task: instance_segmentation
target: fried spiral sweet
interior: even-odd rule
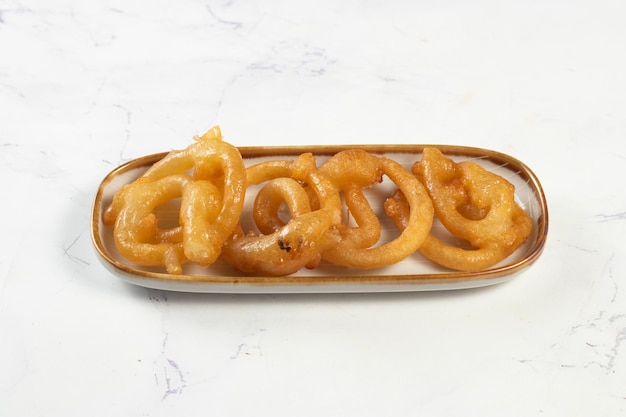
[[[193,180],[188,175],[169,175],[152,182],[141,178],[130,184],[126,185],[115,194],[112,202],[103,215],[104,224],[114,225],[114,241],[119,252],[127,259],[140,265],[153,266],[163,265],[170,274],[180,274],[182,270],[182,265],[188,261],[184,253],[184,249],[180,237],[180,230],[161,230],[158,226],[157,218],[154,212],[155,208],[183,195],[183,189]]]
[[[321,263],[360,269],[380,268],[397,263],[417,252],[445,267],[457,270],[473,271],[490,267],[508,256],[527,240],[532,230],[531,218],[514,200],[514,187],[503,178],[471,162],[457,163],[446,157],[437,148],[424,148],[421,160],[415,162],[409,170],[390,158],[358,149],[345,150],[329,156],[319,167],[316,156],[306,152],[291,159],[268,160],[246,168],[239,149],[223,141],[219,127],[214,126],[185,149],[171,151],[136,180],[117,191],[103,215],[103,223],[112,227],[115,245],[122,256],[140,265],[161,266],[170,274],[182,274],[184,265],[191,262],[206,268],[219,260],[242,272],[274,276],[290,275],[304,268],[315,268]],[[391,239],[381,241],[382,226],[369,191],[385,181],[389,181],[398,189],[382,203],[385,212],[400,229]],[[158,207],[171,202],[176,207],[178,223],[170,227],[159,226]],[[470,246],[446,244],[431,231],[437,218],[449,233]],[[253,225],[242,221],[245,198],[254,198],[250,213]]]
[[[188,259],[205,266],[214,263],[219,257],[223,243],[231,235],[238,223],[243,208],[246,187],[245,168],[241,155],[238,149],[222,140],[221,132],[218,127],[213,127],[184,150],[170,152],[143,174],[142,178],[151,181],[157,180],[173,174],[179,174],[192,170],[191,174],[194,180],[181,204],[181,217],[180,222],[183,229],[183,234],[185,255]],[[207,197],[211,202],[205,201],[201,198],[194,198],[194,194],[211,195]]]
[[[134,262],[145,265],[164,265],[169,273],[182,274],[182,264],[190,260],[204,266],[214,263],[219,257],[224,241],[231,235],[238,223],[243,207],[246,186],[245,169],[241,155],[235,147],[223,141],[218,127],[213,127],[184,150],[170,152],[146,171],[138,180],[126,186],[115,195],[111,205],[104,214],[104,223],[114,225],[115,242],[122,255]],[[175,198],[181,198],[179,226],[166,231],[159,230],[154,212],[155,207]]]
[[[421,161],[415,163],[412,168],[413,173],[423,182],[432,199],[437,217],[450,233],[460,239],[469,242],[470,248],[448,245],[430,233],[418,251],[429,259],[441,265],[455,270],[472,271],[488,268],[507,257],[529,238],[532,228],[532,222],[527,213],[514,201],[514,186],[501,177],[472,162],[457,163],[446,157],[437,148],[425,148]],[[386,211],[401,229],[405,227],[410,210],[402,193],[396,191],[387,202]]]
[[[286,222],[280,217],[280,210],[283,204],[286,204],[291,217],[295,218],[307,213],[311,212],[311,202],[308,194],[301,184],[292,178],[281,177],[270,180],[258,193],[255,198],[252,212],[254,221],[257,227],[262,234],[270,234],[275,232],[285,226]]]
[[[323,254],[323,258],[337,265],[365,269],[379,268],[399,262],[418,250],[431,229],[434,213],[432,204],[425,189],[415,177],[398,163],[385,157],[378,157],[361,150],[350,150],[337,153],[320,167],[320,171],[327,173],[337,187],[345,193],[345,197],[359,227],[355,229],[344,223],[340,227],[341,240],[335,247]],[[361,193],[362,189],[371,187],[382,181],[383,174],[388,176],[403,192],[411,209],[405,227],[395,239],[377,246],[372,246],[369,240],[363,239],[363,235],[370,237],[375,236],[367,233],[369,228],[374,223],[371,208]]]
[[[334,244],[332,231],[332,226],[340,221],[341,203],[337,191],[327,177],[317,170],[314,157],[310,154],[302,154],[294,161],[270,161],[247,168],[247,181],[250,186],[270,181],[269,186],[276,188],[270,191],[294,195],[299,194],[298,199],[306,198],[306,192],[288,191],[287,183],[294,188],[294,182],[280,180],[286,178],[306,184],[312,188],[319,202],[319,208],[311,211],[305,204],[291,204],[291,219],[284,225],[275,215],[271,222],[265,222],[261,227],[267,234],[245,234],[241,229],[225,242],[221,257],[239,270],[270,275],[289,275],[304,267],[314,268],[319,262],[323,251]],[[281,181],[282,187],[276,181]]]

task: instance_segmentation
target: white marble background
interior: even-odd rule
[[[626,262],[625,258],[626,202],[624,180],[626,172],[626,3],[619,1],[233,1],[157,1],[0,0],[0,169],[2,250],[0,254],[0,416],[124,415],[129,416],[244,416],[417,415],[440,416],[613,416],[626,413]],[[89,217],[93,196],[102,177],[121,162],[146,154],[186,146],[192,137],[213,124],[220,124],[227,140],[237,145],[347,143],[449,143],[491,148],[508,153],[529,164],[542,181],[550,204],[550,237],[542,258],[526,273],[508,283],[484,289],[455,292],[365,295],[236,296],[168,293],[129,286],[108,273],[96,259],[89,237]]]

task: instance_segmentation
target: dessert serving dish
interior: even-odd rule
[[[92,242],[103,265],[115,275],[129,283],[145,287],[175,291],[211,293],[304,293],[425,291],[473,288],[505,282],[523,272],[535,262],[542,253],[548,232],[548,209],[542,186],[533,172],[522,162],[508,155],[485,149],[444,145],[325,145],[320,146],[266,147],[239,147],[246,166],[273,159],[293,158],[305,152],[311,152],[320,162],[342,150],[358,148],[393,159],[409,169],[413,163],[419,160],[424,147],[436,147],[455,162],[472,161],[501,176],[514,185],[516,201],[531,217],[533,228],[530,238],[510,256],[490,268],[475,272],[454,271],[439,266],[417,253],[393,265],[373,270],[361,270],[337,266],[323,262],[314,269],[303,269],[292,275],[275,277],[250,274],[237,271],[228,264],[219,260],[208,267],[186,264],[181,275],[167,274],[164,268],[137,265],[125,259],[116,249],[113,237],[113,227],[103,223],[102,216],[117,190],[136,179],[152,165],[163,158],[167,153],[149,155],[129,161],[111,171],[102,181],[96,193],[91,219]],[[386,179],[366,195],[374,207],[382,207],[382,202],[396,186]],[[174,225],[177,221],[178,206],[173,202],[159,208],[159,216]],[[381,209],[379,215],[383,232],[383,240],[397,232],[397,228]],[[250,227],[252,220],[249,215],[252,198],[246,198],[241,224]],[[432,234],[444,228],[436,222]]]

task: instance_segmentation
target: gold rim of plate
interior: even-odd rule
[[[229,267],[221,269],[222,273],[185,272],[181,275],[172,275],[158,268],[135,265],[125,260],[111,245],[112,227],[102,224],[102,215],[114,192],[130,180],[123,178],[130,175],[131,180],[169,153],[165,152],[145,156],[129,161],[112,170],[102,181],[94,199],[91,223],[92,242],[101,261],[109,270],[128,282],[145,287],[188,292],[252,293],[263,292],[370,292],[417,291],[474,288],[504,282],[531,266],[542,254],[548,234],[548,208],[543,189],[538,179],[529,167],[515,158],[496,151],[478,148],[448,145],[327,145],[321,146],[254,147],[239,147],[244,162],[278,158],[290,158],[309,151],[317,157],[325,158],[345,149],[362,149],[376,154],[387,155],[395,159],[401,154],[411,161],[419,160],[424,147],[435,147],[454,160],[472,160],[498,167],[523,185],[532,206],[533,234],[522,250],[493,267],[478,272],[462,272],[443,269],[425,272],[406,264],[401,273],[385,270],[349,270],[345,268],[333,268],[328,271],[307,270],[290,276],[271,277],[241,273]]]

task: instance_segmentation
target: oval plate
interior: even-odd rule
[[[239,149],[247,166],[269,159],[292,158],[304,152],[312,152],[320,162],[341,150],[358,148],[394,159],[408,168],[420,158],[424,147],[437,147],[446,155],[458,162],[471,160],[504,177],[516,187],[516,201],[531,216],[533,223],[533,233],[526,243],[505,260],[488,269],[472,273],[453,271],[442,268],[417,253],[397,264],[374,270],[356,270],[323,263],[313,270],[304,269],[293,275],[281,277],[269,277],[240,273],[220,260],[206,269],[192,264],[185,265],[183,275],[170,275],[163,268],[139,266],[122,257],[114,246],[112,227],[102,224],[102,214],[111,201],[114,193],[124,185],[133,181],[155,162],[163,158],[167,152],[145,156],[128,162],[111,171],[104,179],[98,188],[93,206],[91,227],[92,241],[103,265],[116,275],[131,284],[163,290],[209,293],[310,293],[379,292],[452,290],[473,288],[500,283],[512,278],[533,264],[542,253],[548,232],[548,213],[546,200],[539,180],[527,166],[511,156],[486,149],[441,145],[340,145],[332,146],[270,147],[243,147]],[[376,200],[384,200],[396,187],[386,177],[383,182],[370,190],[368,195],[373,207],[382,207]],[[398,231],[382,211],[379,216],[383,230],[383,239],[389,239]],[[177,220],[177,206],[159,208],[159,217],[174,224]],[[248,215],[253,197],[247,198],[241,221],[244,229],[253,223]],[[435,223],[433,233],[442,233],[443,228]],[[252,186],[248,193],[256,193]]]

